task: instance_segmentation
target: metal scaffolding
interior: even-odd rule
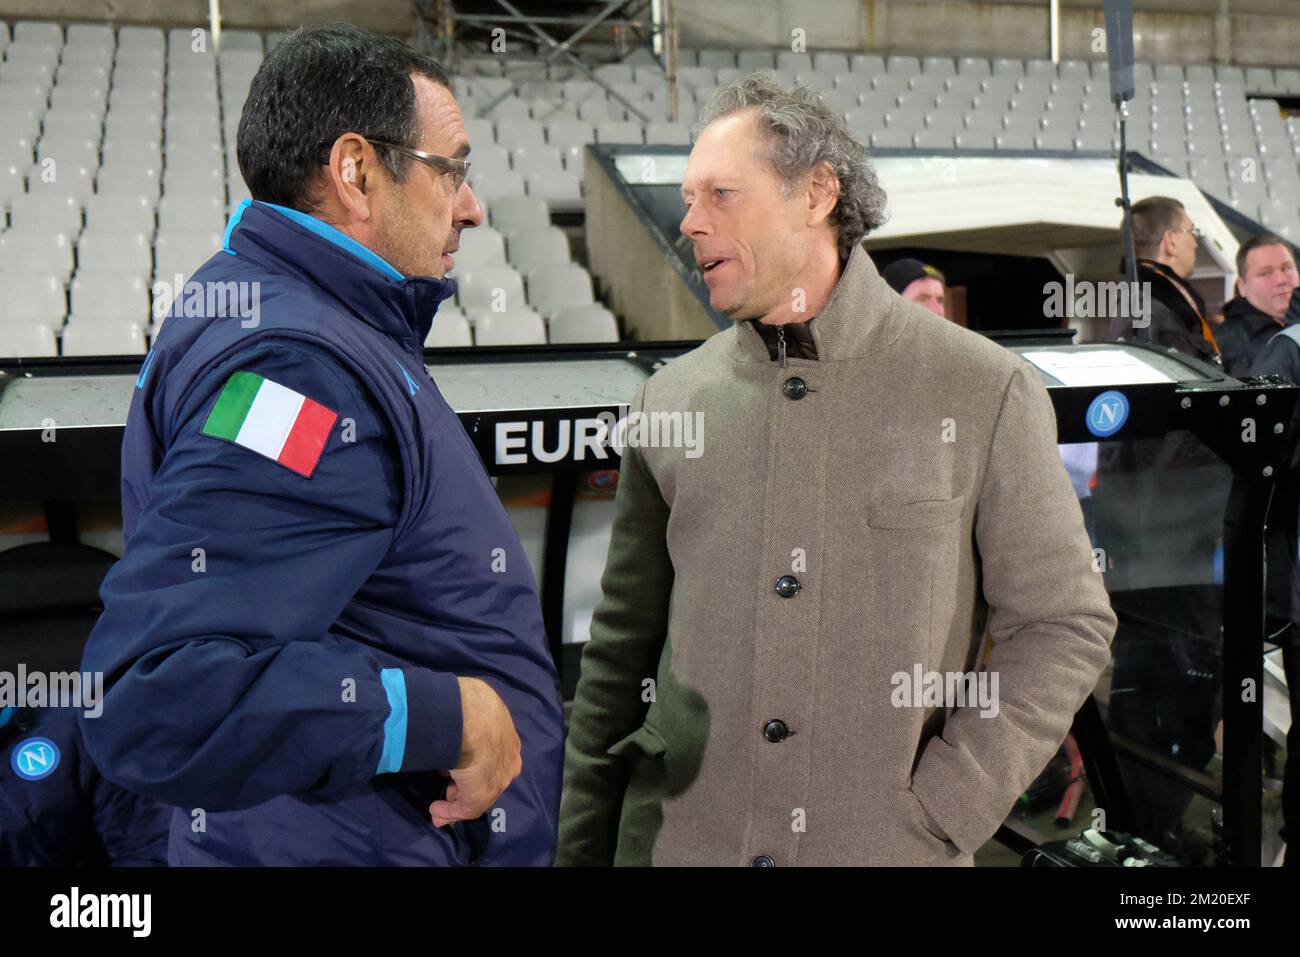
[[[477,116],[487,116],[496,105],[530,82],[547,78],[549,67],[563,61],[601,88],[632,115],[644,123],[649,117],[594,71],[601,64],[623,62],[637,50],[648,49],[654,61],[663,67],[668,86],[668,119],[677,119],[677,33],[673,0],[566,0],[562,2],[514,0],[415,0],[420,47],[454,69],[458,59],[477,42],[485,43],[485,49],[512,41],[532,48],[538,59],[509,77],[511,86],[477,109]],[[614,58],[598,62],[585,54],[584,44],[597,29],[611,33],[618,53]],[[561,31],[569,32],[560,40]]]

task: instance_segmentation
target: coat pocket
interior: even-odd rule
[[[914,863],[923,865],[948,864],[962,856],[962,852],[950,839],[940,836],[941,829],[926,810],[914,791],[909,788],[904,793],[904,800],[910,808],[913,828],[912,832],[929,850],[921,853]]]
[[[648,724],[644,724],[606,750],[609,756],[625,756],[637,753],[654,758],[662,756],[666,749],[666,743],[656,730]]]
[[[874,529],[922,529],[942,527],[957,520],[962,515],[965,499],[964,495],[953,498],[917,501],[905,503],[880,503],[872,507],[867,524]]]
[[[948,499],[877,503],[870,510],[867,523],[875,560],[874,593],[878,606],[887,610],[878,620],[890,623],[892,635],[911,635],[913,642],[899,649],[910,648],[927,669],[936,665],[942,656],[947,635],[955,613],[962,537],[970,531],[962,520],[967,497],[963,495]]]
[[[667,795],[664,756],[667,744],[658,731],[648,724],[642,725],[608,749],[608,755],[622,757],[628,764],[628,779],[622,803],[614,861],[616,866],[651,866],[653,849],[663,822],[662,803]]]

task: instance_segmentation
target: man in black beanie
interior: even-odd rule
[[[945,302],[946,283],[944,276],[938,269],[911,258],[904,258],[891,263],[882,270],[881,275],[890,286],[904,298],[921,306],[946,319]]]

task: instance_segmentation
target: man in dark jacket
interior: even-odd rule
[[[1219,350],[1205,314],[1206,310],[1204,300],[1186,281],[1194,269],[1197,251],[1197,239],[1194,225],[1180,201],[1167,197],[1157,196],[1142,200],[1132,206],[1134,244],[1138,259],[1138,280],[1151,284],[1151,312],[1149,325],[1134,327],[1134,340],[1173,348],[1186,355],[1208,361],[1218,362]]]
[[[1300,320],[1300,299],[1294,295],[1300,282],[1294,257],[1289,244],[1278,236],[1264,234],[1249,238],[1239,247],[1236,259],[1237,273],[1236,296],[1225,305],[1223,323],[1216,333],[1223,355],[1225,372],[1237,378],[1248,376],[1252,365],[1279,330]]]
[[[1294,845],[1300,841],[1300,432],[1300,409],[1294,410],[1289,433],[1293,441],[1290,468],[1279,484],[1269,520],[1266,607],[1266,631],[1268,639],[1281,647],[1290,700],[1292,719],[1287,738],[1287,754],[1282,803],[1288,866],[1300,866],[1300,852]],[[1249,370],[1251,376],[1276,375],[1291,383],[1300,383],[1300,326],[1292,324],[1273,335]]]
[[[294,30],[267,56],[252,83],[239,128],[237,157],[254,201],[240,206],[227,228],[224,246],[186,285],[139,373],[121,455],[125,554],[102,584],[104,612],[87,645],[83,666],[107,677],[102,717],[80,722],[89,751],[109,779],[174,806],[169,860],[174,864],[550,864],[555,848],[563,744],[558,682],[527,557],[471,442],[422,363],[422,348],[438,304],[455,290],[446,276],[462,230],[482,223],[481,209],[465,181],[469,138],[440,66],[400,43],[342,24]]]
[[[169,824],[173,809],[125,790],[105,779],[85,753],[75,710],[65,708],[23,709],[8,707],[0,710],[0,866],[165,866],[167,858]]]

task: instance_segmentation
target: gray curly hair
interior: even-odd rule
[[[829,107],[814,90],[804,86],[783,87],[772,70],[760,70],[717,90],[703,109],[692,139],[715,120],[744,109],[757,108],[759,128],[769,147],[762,159],[783,180],[783,195],[788,196],[799,181],[825,160],[839,179],[840,197],[830,219],[836,232],[840,256],[845,259],[869,232],[885,223],[887,198],[867,157],[865,147],[848,129],[842,117]]]

